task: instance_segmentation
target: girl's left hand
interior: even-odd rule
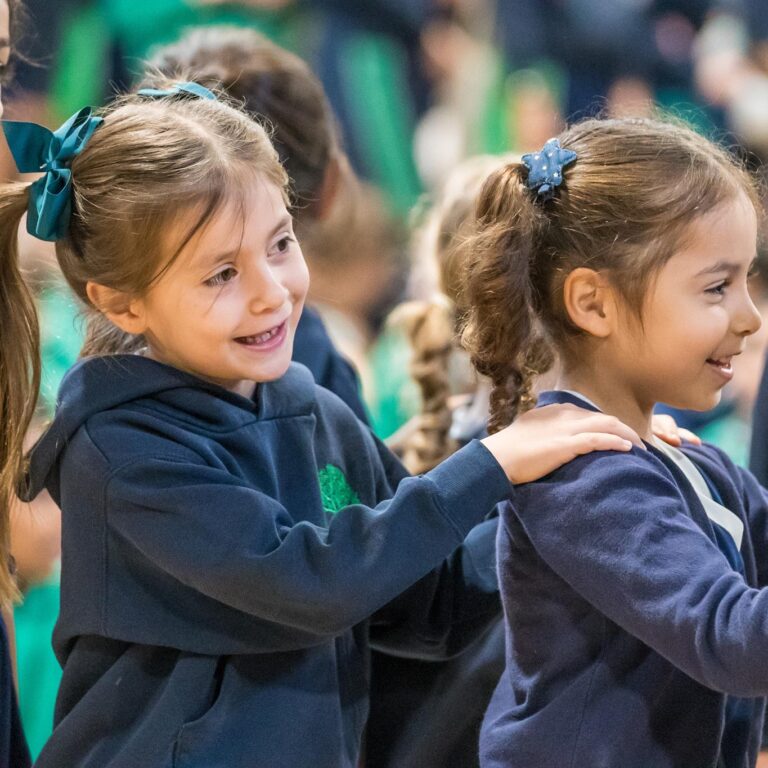
[[[692,443],[696,445],[701,445],[702,441],[698,436],[688,430],[679,427],[672,416],[665,414],[657,414],[652,417],[652,429],[655,436],[667,443],[675,447],[682,445],[683,441]]]

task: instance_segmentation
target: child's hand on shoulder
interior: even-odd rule
[[[637,434],[617,418],[568,404],[557,404],[534,409],[520,416],[508,427],[481,440],[502,466],[511,482],[517,484],[534,481],[546,475],[580,455],[596,451],[629,451],[633,444],[641,446],[642,442]]]
[[[675,447],[679,447],[684,442],[688,442],[698,445],[702,444],[701,439],[696,435],[688,430],[679,427],[672,416],[665,414],[654,414],[652,420],[652,427],[654,435],[658,438]]]

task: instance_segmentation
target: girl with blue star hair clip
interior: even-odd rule
[[[762,321],[747,291],[755,256],[759,204],[753,180],[728,152],[685,127],[655,120],[589,120],[575,125],[543,147],[491,175],[479,197],[475,234],[466,242],[466,325],[462,334],[476,368],[492,380],[490,431],[498,430],[532,407],[567,402],[617,417],[634,428],[644,440],[627,454],[597,452],[574,459],[541,480],[517,486],[501,508],[497,564],[506,625],[506,665],[485,716],[479,745],[482,768],[574,766],[640,768],[744,767],[755,766],[768,691],[768,492],[713,445],[683,444],[679,450],[653,439],[651,420],[656,402],[699,411],[713,408],[733,374],[733,362]],[[532,382],[558,362],[556,389],[535,395]]]
[[[52,736],[36,761],[40,768],[202,767],[357,768],[368,703],[369,638],[391,649],[428,656],[450,653],[475,637],[499,608],[491,560],[495,536],[480,521],[516,482],[532,481],[586,450],[628,450],[635,434],[614,419],[567,406],[531,414],[496,435],[472,442],[428,474],[412,478],[339,399],[315,385],[307,369],[291,363],[292,342],[309,280],[287,207],[287,177],[262,126],[196,83],[167,83],[120,99],[98,114],[82,109],[55,132],[30,124],[2,124],[19,170],[42,172],[38,181],[0,186],[0,399],[1,405],[0,490],[7,501],[15,493],[30,500],[45,486],[62,510],[61,609],[53,644],[63,670]],[[29,232],[54,243],[60,269],[87,312],[87,336],[82,358],[62,381],[55,419],[26,457],[21,446],[39,385],[39,343],[35,309],[18,267],[17,229],[25,214]]]

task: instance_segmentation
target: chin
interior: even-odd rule
[[[700,412],[705,412],[714,408],[720,403],[722,396],[722,389],[715,392],[695,398],[690,397],[672,401],[662,401],[675,408]]]
[[[264,383],[276,381],[283,377],[287,372],[290,366],[290,359],[283,365],[271,367],[270,370],[258,372],[254,378],[254,380],[260,383]]]

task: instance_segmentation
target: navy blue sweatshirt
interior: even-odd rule
[[[304,306],[296,331],[292,359],[308,368],[318,384],[335,393],[342,401],[346,403],[360,420],[367,424],[369,420],[361,397],[358,377],[354,368],[336,349],[319,314],[312,307]]]
[[[366,732],[366,768],[478,768],[478,741],[482,720],[505,663],[502,607],[499,600],[497,617],[489,626],[489,630],[456,656],[446,660],[426,659],[374,652],[372,656],[371,709]],[[455,435],[461,446],[487,435],[485,415],[468,408],[467,413],[453,423],[460,433]],[[495,568],[495,552],[489,566]],[[496,509],[491,518],[498,521]]]
[[[709,768],[754,766],[768,685],[768,590],[762,589],[768,582],[768,501],[760,485],[713,446],[685,446],[684,453],[696,464],[724,505],[743,521],[745,528],[741,549],[744,577],[732,568],[698,497],[675,465],[654,447],[625,454],[599,452],[580,457],[536,482],[515,488],[510,502],[502,505],[497,554],[501,590],[507,624],[507,665],[487,712],[481,735],[481,765],[487,768],[571,766],[575,768]],[[538,403],[583,402],[563,392],[544,394]]]
[[[64,671],[55,714],[55,730],[36,765],[111,768],[197,767],[202,768],[355,768],[368,707],[368,632],[374,631],[381,646],[444,656],[473,639],[493,616],[497,601],[495,575],[488,566],[493,545],[493,525],[474,526],[511,489],[503,471],[483,445],[475,441],[427,476],[412,479],[335,395],[315,385],[307,369],[294,364],[280,381],[259,385],[253,401],[154,361],[136,356],[86,359],[64,378],[56,420],[32,451],[28,497],[45,485],[63,510],[61,610],[53,645]]]

